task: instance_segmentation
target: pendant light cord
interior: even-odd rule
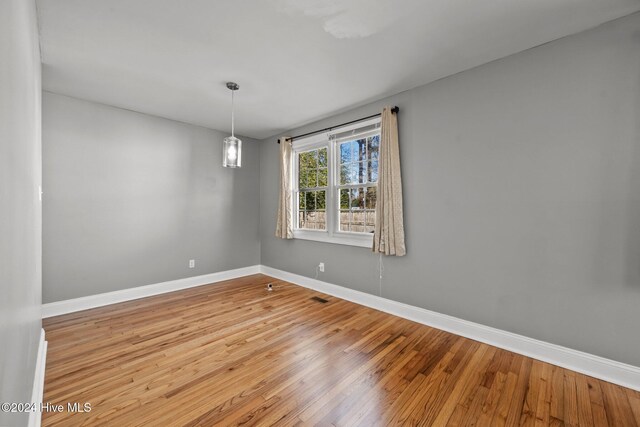
[[[231,90],[232,94],[232,137],[234,137],[234,94],[235,90]]]
[[[379,296],[382,296],[382,287],[383,275],[384,267],[383,262],[382,253],[379,253],[379,263],[378,267],[379,275]]]

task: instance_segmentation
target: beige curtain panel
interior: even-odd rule
[[[279,194],[278,208],[276,230],[275,236],[284,239],[293,239],[293,217],[291,168],[292,164],[291,160],[292,154],[292,149],[291,140],[284,137],[279,139],[280,145],[280,171]]]
[[[379,167],[376,212],[376,220],[373,244],[373,252],[378,252],[387,255],[402,256],[406,254],[403,220],[403,203],[397,117],[397,113],[392,112],[391,107],[384,107],[381,117],[381,134],[379,150]]]

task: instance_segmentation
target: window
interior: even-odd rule
[[[305,151],[297,153],[298,163],[298,228],[303,229],[311,229],[326,230],[326,194],[328,186],[328,170],[327,147]]]
[[[375,225],[375,209],[377,182],[379,134],[363,138],[339,143],[338,148],[340,164],[339,182],[337,186],[339,193],[339,230],[345,232],[360,232],[373,233]]]
[[[316,135],[303,139],[295,140],[293,144],[294,179],[293,198],[295,217],[294,237],[298,238],[359,246],[371,247],[375,224],[375,211],[378,174],[378,157],[380,137],[380,119],[375,119],[338,129],[328,134]]]

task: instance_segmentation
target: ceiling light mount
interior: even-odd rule
[[[226,85],[227,88],[233,91],[235,91],[239,90],[239,86],[237,83],[233,82],[227,82]]]

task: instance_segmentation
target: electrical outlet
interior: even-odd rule
[[[189,259],[189,268],[195,268],[195,260],[191,259],[190,261]]]
[[[320,264],[319,262],[318,268],[320,272],[324,272],[325,270],[325,265],[322,261]]]

